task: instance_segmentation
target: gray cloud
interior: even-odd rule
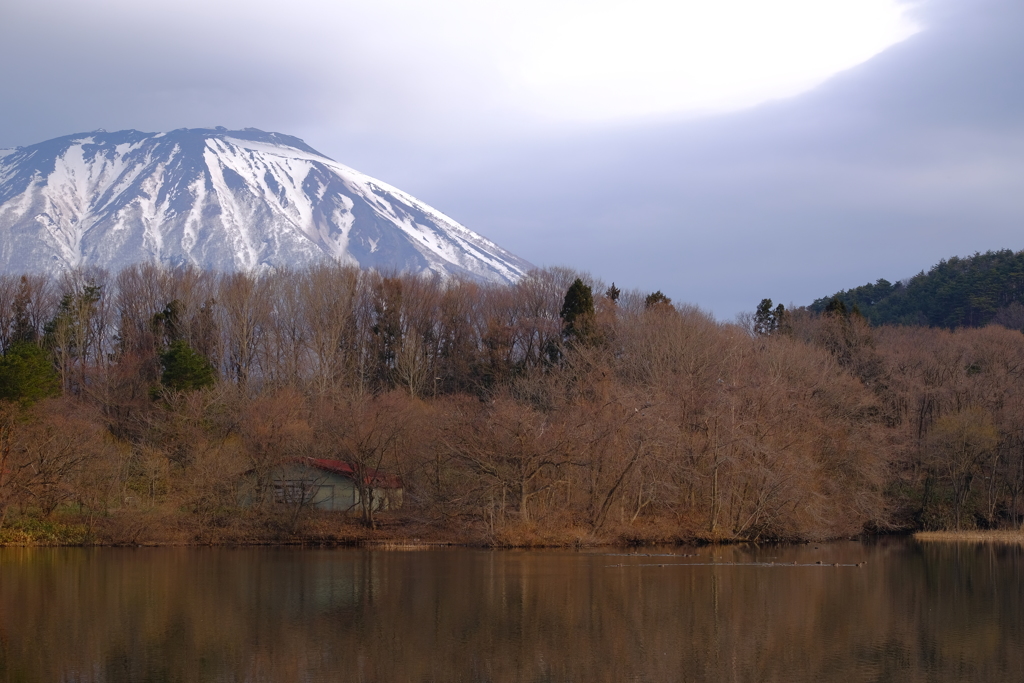
[[[876,279],[908,277],[947,256],[1001,248],[1024,249],[1024,91],[1019,86],[1024,75],[1024,10],[1011,0],[939,1],[919,9],[927,30],[803,96],[712,120],[613,130],[521,149],[437,182],[408,179],[437,204],[536,263],[569,263],[605,277],[708,307],[723,318],[752,307],[763,297],[800,304],[835,291]]]
[[[0,11],[0,58],[8,67],[0,75],[0,88],[10,100],[0,113],[0,145],[26,144],[85,128],[136,128],[154,130],[215,124],[288,129],[321,127],[354,136],[392,132],[396,139],[420,137],[462,109],[475,114],[487,106],[485,73],[456,49],[421,49],[428,37],[417,34],[413,16],[389,22],[388,3],[356,3],[295,0],[288,5],[260,0],[249,3],[182,1],[81,3],[70,0],[10,0]]]
[[[797,303],[881,277],[908,276],[946,256],[1002,247],[1024,249],[1024,88],[1024,6],[1015,0],[928,0],[914,10],[926,30],[802,96],[715,118],[578,129],[544,125],[502,105],[485,70],[474,67],[472,40],[429,52],[422,46],[446,37],[417,35],[415,18],[389,16],[389,8],[370,10],[355,4],[300,2],[286,12],[271,2],[255,2],[242,9],[191,0],[173,4],[9,0],[0,11],[0,90],[0,147],[101,127],[158,130],[202,126],[257,127],[294,134],[341,161],[403,188],[535,263],[577,266],[625,286],[663,290],[675,299],[697,303],[726,318],[766,297]]]

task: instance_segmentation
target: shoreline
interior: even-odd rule
[[[654,526],[639,528],[613,528],[600,531],[578,526],[543,528],[533,525],[511,525],[496,530],[470,524],[459,526],[403,514],[381,513],[374,528],[364,526],[356,517],[314,512],[296,519],[275,510],[260,514],[227,515],[217,520],[197,520],[188,516],[154,510],[139,516],[119,512],[92,518],[77,515],[56,515],[49,519],[23,517],[10,520],[0,529],[0,547],[292,547],[355,547],[402,550],[450,547],[481,548],[567,548],[725,545],[781,542],[802,543],[812,541],[804,538],[755,539],[705,536],[684,528],[670,529]]]
[[[913,538],[920,542],[969,543],[991,543],[1024,545],[1024,529],[1016,530],[975,530],[953,531],[925,531],[913,533]]]
[[[844,535],[833,539],[786,538],[762,539],[718,537],[713,539],[686,529],[610,529],[600,533],[577,527],[543,530],[532,527],[512,527],[495,532],[477,528],[441,528],[430,521],[399,515],[382,515],[376,528],[367,528],[352,518],[314,514],[300,521],[269,517],[232,519],[229,523],[193,525],[182,519],[172,519],[156,515],[133,519],[118,515],[89,520],[74,516],[44,520],[28,518],[9,520],[0,530],[0,547],[352,547],[402,551],[460,547],[497,549],[630,547],[735,545],[740,544],[802,544],[854,538]],[[900,534],[923,543],[985,543],[1024,546],[1024,529],[1003,530],[922,531]],[[869,542],[870,534],[861,534],[856,539]]]
[[[154,548],[187,547],[253,548],[261,547],[354,548],[401,551],[427,550],[446,548],[517,549],[649,548],[654,547],[694,547],[750,545],[803,545],[848,540],[867,542],[870,537],[846,537],[810,539],[798,538],[754,539],[744,538],[713,538],[680,535],[620,536],[616,535],[594,536],[585,534],[541,535],[509,535],[489,536],[461,534],[436,530],[432,533],[395,534],[393,529],[349,529],[340,532],[299,534],[237,535],[232,534],[196,537],[182,534],[149,536],[142,538],[115,538],[99,535],[84,536],[72,533],[40,534],[0,534],[0,548]]]
[[[662,546],[722,546],[742,544],[803,544],[830,540],[797,538],[756,539],[700,536],[681,530],[674,534],[650,530],[645,533],[614,531],[596,534],[587,529],[573,528],[542,532],[534,528],[512,528],[489,533],[480,529],[447,529],[408,520],[385,519],[375,528],[367,528],[350,519],[343,520],[322,518],[308,520],[296,530],[263,524],[242,525],[226,528],[188,529],[160,523],[127,528],[108,519],[91,527],[76,520],[50,521],[29,520],[0,528],[0,548],[21,547],[343,547],[396,550],[400,551],[456,547],[503,549],[578,548],[631,548]]]

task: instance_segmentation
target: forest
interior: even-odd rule
[[[809,308],[820,314],[834,301],[840,301],[850,310],[855,309],[873,324],[923,325],[953,329],[964,327],[981,327],[993,322],[1013,329],[1024,330],[1024,251],[998,250],[963,258],[955,257],[941,261],[929,270],[894,284],[884,279],[816,300]]]
[[[696,307],[674,304],[660,292],[625,291],[569,269],[538,270],[511,287],[325,265],[253,275],[139,265],[114,273],[83,269],[54,278],[38,275],[0,277],[0,543],[83,544],[341,542],[403,540],[518,545],[822,539],[922,529],[1020,527],[1024,502],[1024,334],[1000,325],[950,330],[935,327],[875,325],[848,308],[790,311],[767,300],[737,323],[723,323]],[[360,515],[329,513],[242,495],[242,488],[268,486],[267,472],[300,458],[330,458],[402,478],[405,504],[397,510]]]

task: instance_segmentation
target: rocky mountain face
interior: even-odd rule
[[[466,276],[484,281],[515,282],[532,266],[406,193],[327,158],[295,137],[252,129],[237,131],[218,129],[182,129],[156,134],[129,130],[110,133],[102,131],[66,136],[23,148],[0,150],[0,270],[8,272],[42,272],[94,265],[113,270],[146,260],[169,265],[191,264],[208,269],[231,271],[302,266],[325,258],[369,268]]]

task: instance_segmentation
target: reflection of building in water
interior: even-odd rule
[[[399,477],[370,468],[363,468],[361,485],[357,468],[345,461],[304,458],[282,464],[274,469],[271,475],[272,486],[261,493],[264,500],[283,504],[304,505],[321,510],[354,511],[361,509],[364,495],[369,497],[374,511],[398,509],[403,505],[403,484]],[[256,490],[255,474],[248,471],[241,503],[247,506],[253,505],[260,495]]]

